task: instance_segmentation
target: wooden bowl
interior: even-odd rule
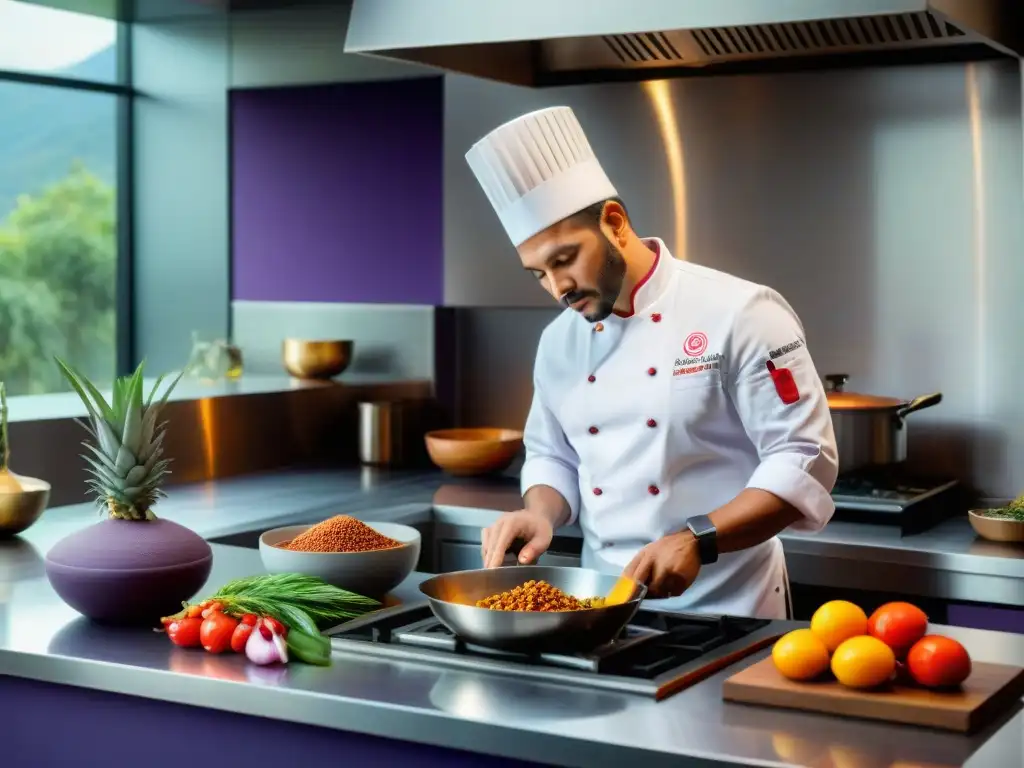
[[[984,513],[990,510],[969,510],[968,514],[971,526],[980,537],[993,541],[1019,543],[1024,541],[1024,522],[1010,519],[988,517]]]
[[[426,448],[431,459],[438,467],[455,476],[473,476],[503,471],[511,464],[523,446],[523,433],[517,430],[497,428],[462,428],[431,431],[425,434]]]
[[[282,344],[282,358],[283,364],[288,373],[297,378],[304,379],[330,379],[342,373],[351,362],[353,345],[352,340],[315,340],[285,339]]]

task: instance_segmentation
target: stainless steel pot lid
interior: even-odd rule
[[[908,403],[904,399],[845,391],[845,384],[850,378],[848,374],[829,374],[824,377],[827,398],[830,409],[835,410],[888,410],[897,409]]]

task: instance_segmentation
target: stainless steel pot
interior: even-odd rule
[[[472,570],[437,575],[420,584],[420,591],[427,597],[434,615],[464,641],[487,647],[524,652],[586,652],[613,640],[632,618],[646,594],[646,586],[637,582],[631,600],[621,604],[577,611],[557,612],[515,612],[476,607],[476,601],[511,589],[531,580],[542,580],[577,598],[604,597],[618,580],[618,575],[602,573],[588,569],[548,566],[517,566]]]
[[[903,462],[907,457],[907,431],[906,418],[909,414],[940,403],[943,395],[938,392],[917,397],[909,401],[896,398],[845,392],[845,385],[849,378],[848,374],[831,374],[824,377],[826,390],[838,448],[839,470],[841,474],[866,467],[888,465]]]

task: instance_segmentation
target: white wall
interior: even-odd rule
[[[430,69],[372,57],[347,54],[343,51],[351,3],[341,1],[327,6],[313,5],[266,11],[236,13],[231,16],[231,86],[236,88],[263,87],[383,79],[393,79],[437,73]]]

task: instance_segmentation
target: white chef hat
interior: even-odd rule
[[[593,204],[616,196],[617,192],[604,172],[571,108],[562,106],[544,109],[526,114],[496,128],[473,145],[466,155],[468,163],[496,212],[513,244],[517,246],[535,234]]]

